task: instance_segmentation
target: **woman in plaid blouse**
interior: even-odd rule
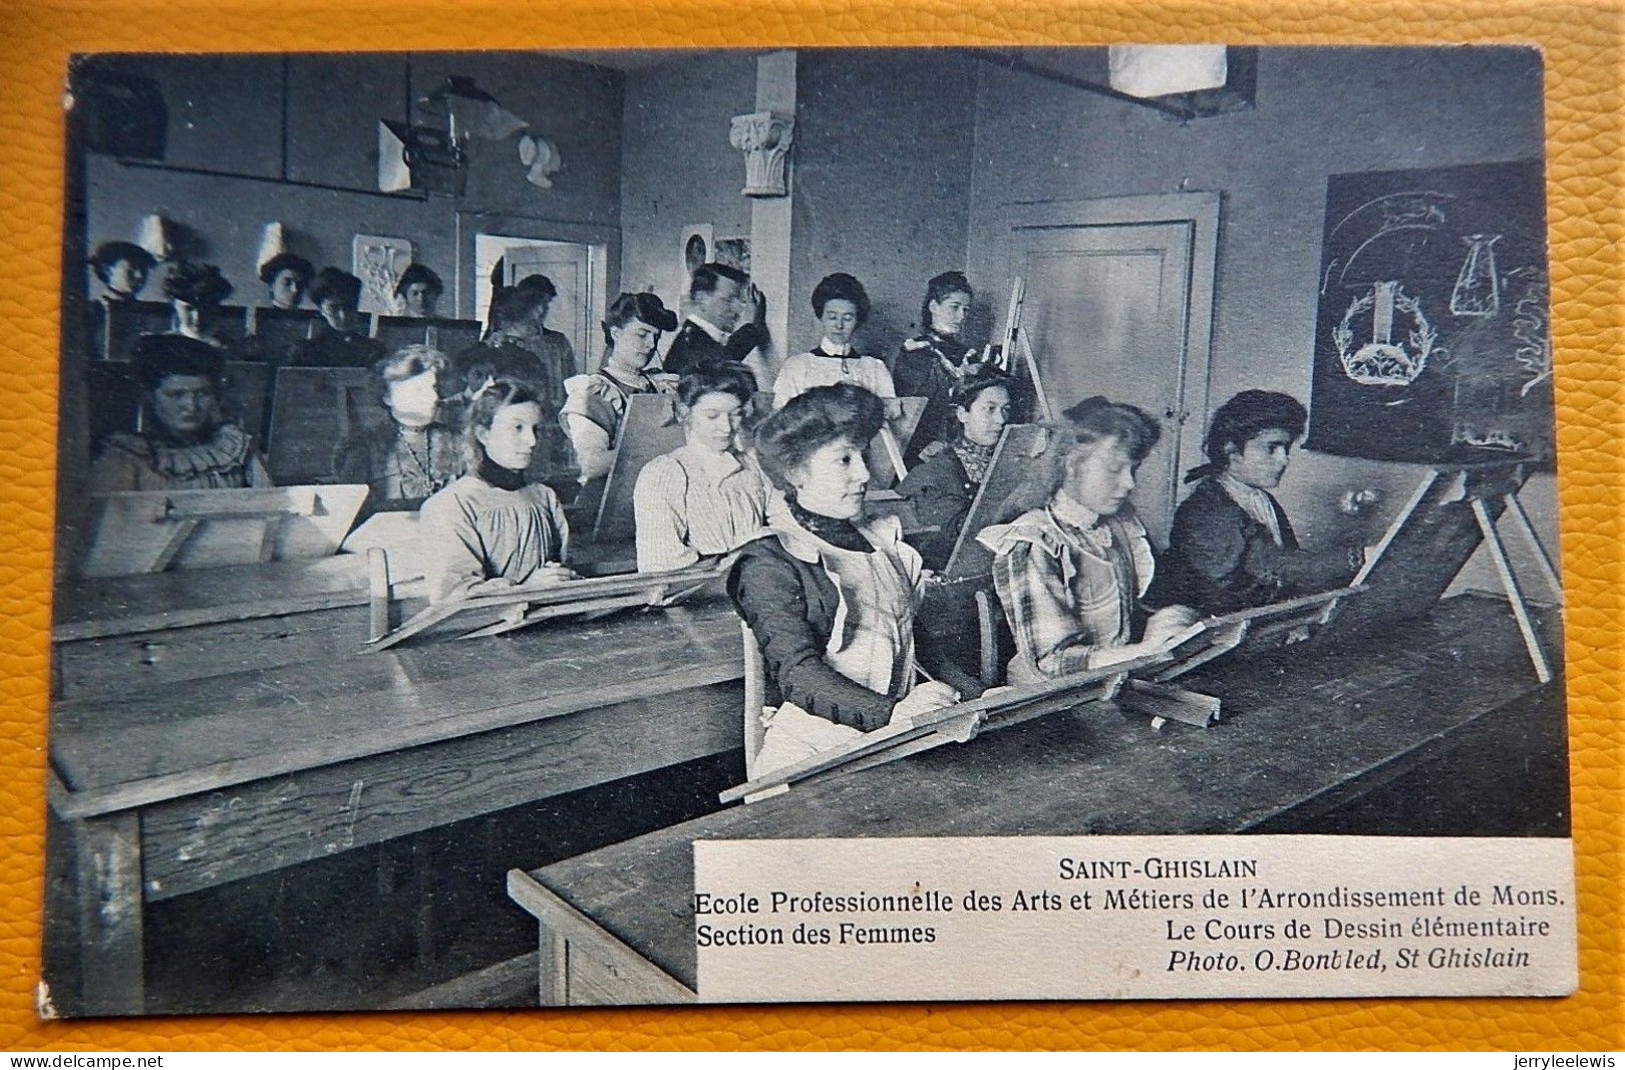
[[[1170,606],[1154,614],[1141,630],[1141,602],[1155,569],[1147,532],[1133,513],[1130,499],[1138,466],[1159,439],[1157,422],[1138,408],[1095,397],[1082,402],[1067,411],[1035,471],[1034,497],[1043,503],[1006,523],[983,529],[977,539],[995,553],[994,582],[1018,649],[1009,666],[1009,683],[1022,684],[1078,672],[1144,655],[1194,621],[1196,614],[1184,606]]]

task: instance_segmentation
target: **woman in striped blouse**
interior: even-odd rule
[[[739,450],[738,439],[746,409],[754,394],[754,378],[741,366],[725,365],[693,371],[682,378],[677,391],[678,411],[684,428],[685,445],[648,463],[639,474],[634,493],[638,571],[655,572],[681,568],[724,555],[762,534],[767,504],[767,485],[754,461]]]

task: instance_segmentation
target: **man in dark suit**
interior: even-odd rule
[[[663,365],[666,372],[680,375],[703,368],[710,368],[730,363],[743,365],[755,376],[760,390],[770,389],[771,384],[760,349],[767,343],[766,300],[744,272],[724,264],[706,263],[695,270],[689,283],[689,313],[666,355]],[[751,321],[739,326],[747,301],[752,311]]]

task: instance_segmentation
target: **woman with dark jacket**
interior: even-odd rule
[[[933,442],[920,452],[920,463],[910,469],[897,490],[911,504],[918,524],[930,529],[910,538],[929,567],[940,570],[945,566],[976,496],[990,468],[995,448],[1011,416],[1012,388],[1010,377],[989,366],[970,375],[949,393],[958,432],[949,438]]]
[[[863,733],[941,709],[980,691],[974,681],[938,656],[915,623],[924,588],[921,557],[904,542],[895,516],[866,522],[863,513],[868,474],[862,452],[878,430],[885,414],[879,398],[858,386],[841,384],[814,388],[795,397],[757,429],[756,446],[763,469],[785,495],[786,507],[768,518],[771,535],[746,544],[729,578],[728,591],[759,645],[783,703],[764,718],[767,732],[752,771],[756,775],[860,739]],[[916,653],[937,679],[916,683]]]
[[[1203,447],[1210,461],[1186,475],[1186,482],[1198,481],[1195,489],[1176,511],[1168,551],[1158,564],[1157,581],[1147,596],[1148,605],[1185,604],[1211,616],[1228,613],[1346,584],[1364,560],[1358,531],[1352,531],[1335,545],[1317,552],[1301,548],[1284,510],[1269,491],[1278,486],[1288,466],[1293,445],[1304,433],[1308,413],[1296,399],[1280,393],[1248,390],[1228,400],[1215,414]]]
[[[367,335],[359,307],[363,286],[362,279],[334,267],[324,267],[317,274],[305,296],[321,315],[320,321],[314,324],[309,338],[293,347],[289,361],[293,366],[369,368],[385,355],[383,345]]]
[[[929,399],[913,440],[925,443],[952,438],[957,432],[949,394],[965,378],[979,369],[976,350],[966,345],[961,336],[973,299],[972,287],[963,272],[947,271],[930,279],[920,313],[921,332],[903,343],[894,363],[893,376],[898,397],[923,397]]]

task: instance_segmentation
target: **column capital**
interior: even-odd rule
[[[765,110],[732,117],[729,143],[745,154],[746,182],[742,194],[751,197],[781,197],[787,195],[787,174],[788,154],[793,141],[794,117],[770,110]]]

